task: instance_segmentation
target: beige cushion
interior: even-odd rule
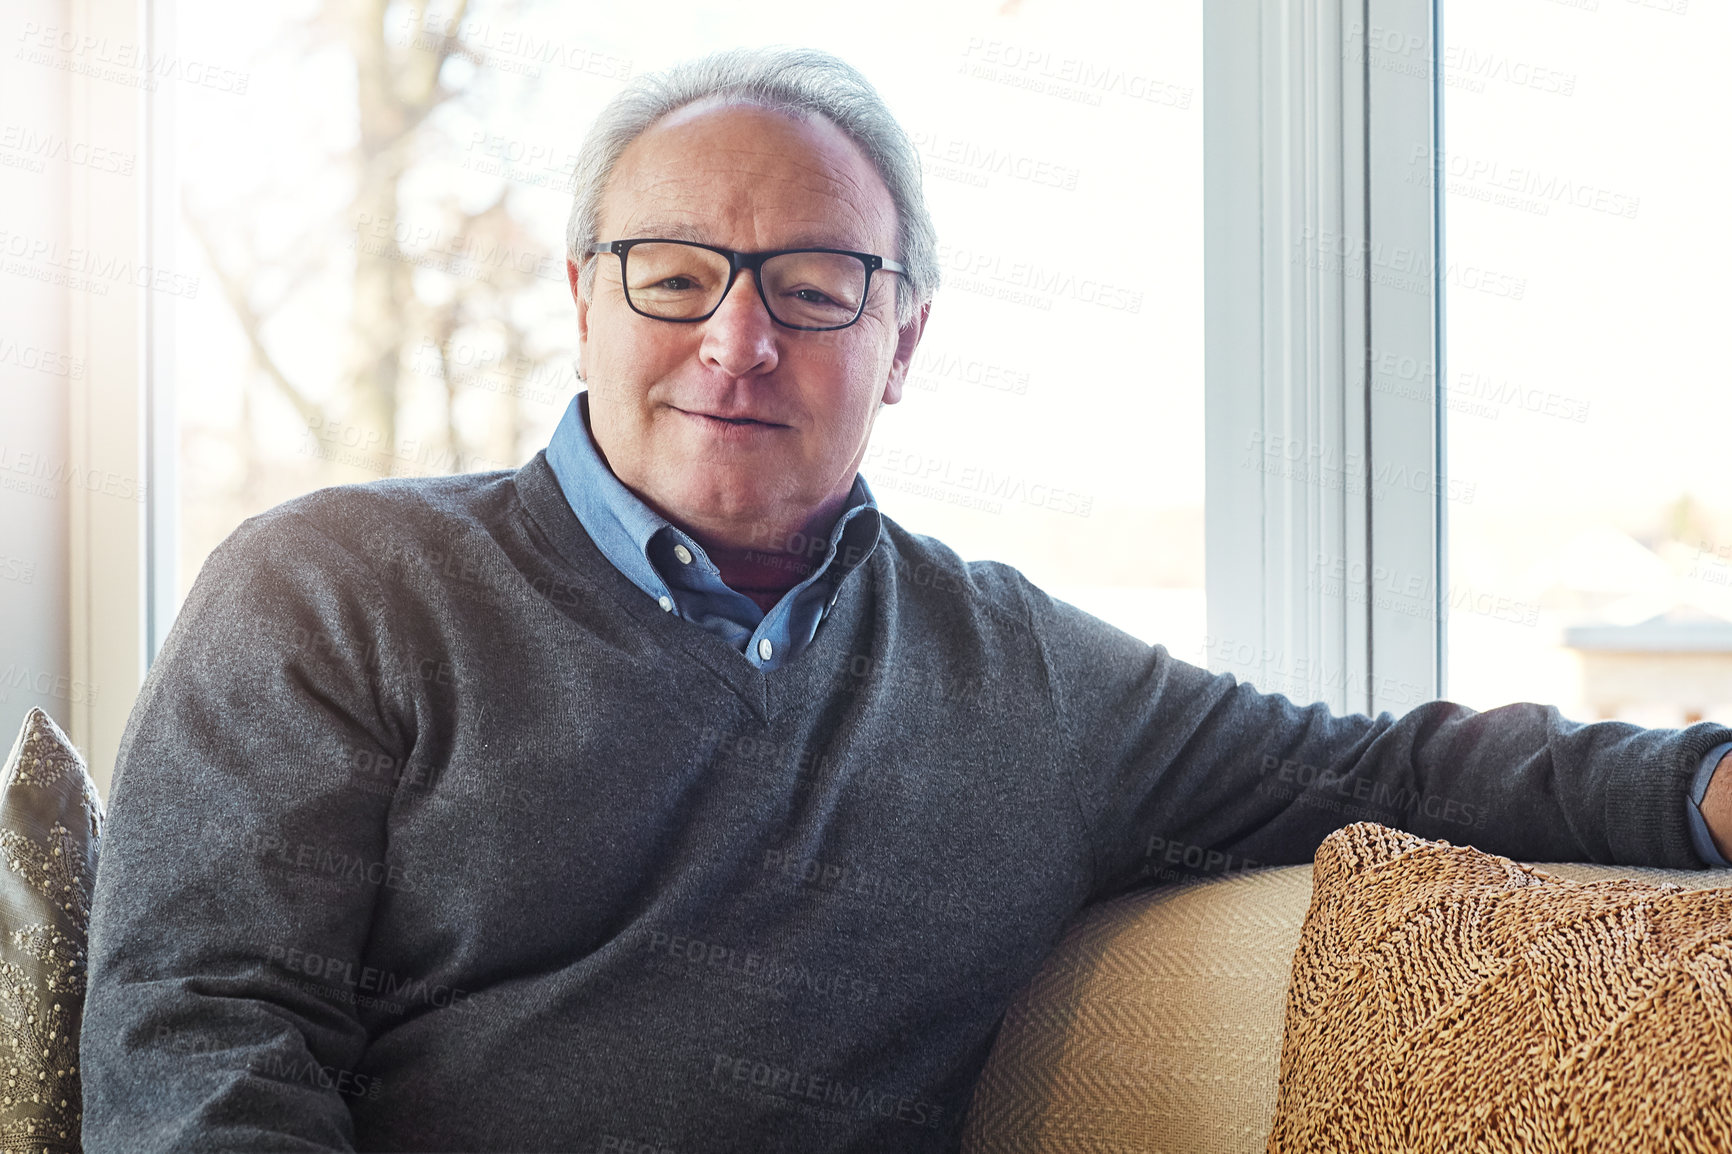
[[[29,711],[0,779],[0,944],[0,1149],[79,1151],[81,1123],[81,1086],[78,1070],[78,1040],[84,1000],[88,923],[102,817],[102,807],[81,758],[63,732],[39,709]]]
[[[1142,891],[1086,910],[1073,923],[1028,989],[1011,1006],[970,1108],[963,1148],[977,1153],[1092,1150],[1261,1154],[1265,1150],[1275,1112],[1285,1001],[1294,952],[1311,898],[1311,865],[1254,871],[1221,879]],[[1732,870],[1680,872],[1579,864],[1545,865],[1546,872],[1579,880],[1627,877],[1674,882],[1690,888],[1732,884]]]

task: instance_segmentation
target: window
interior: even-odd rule
[[[1446,372],[1449,474],[1471,487],[1472,499],[1449,503],[1448,693],[1479,709],[1519,699],[1556,703],[1566,716],[1674,726],[1703,719],[1732,722],[1732,493],[1721,432],[1732,420],[1732,392],[1724,386],[1732,228],[1723,206],[1725,163],[1718,142],[1732,111],[1721,55],[1732,40],[1732,9],[1682,0],[1605,0],[1567,3],[1450,4],[1445,25],[1445,148],[1436,178],[1445,182],[1449,279]],[[1430,179],[1430,159],[1415,156],[1411,179]],[[1497,292],[1492,271],[1521,290]]]

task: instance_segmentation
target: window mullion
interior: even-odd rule
[[[1438,694],[1441,622],[1399,610],[1415,602],[1385,595],[1390,582],[1437,597],[1440,524],[1433,494],[1442,488],[1434,391],[1436,357],[1434,199],[1428,188],[1403,180],[1414,148],[1432,146],[1431,0],[1373,0],[1278,6],[1248,0],[1205,8],[1205,201],[1208,664],[1297,699],[1325,701],[1337,711],[1401,711]],[[1412,366],[1418,389],[1398,393],[1382,389],[1384,363]],[[1403,278],[1388,266],[1412,264]]]

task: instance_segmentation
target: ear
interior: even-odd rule
[[[589,302],[585,300],[580,290],[579,283],[580,270],[577,264],[568,258],[567,263],[568,281],[577,312],[578,341],[580,361],[587,344],[588,333],[587,316]]]
[[[921,305],[915,317],[898,331],[897,344],[882,400],[884,404],[898,403],[902,398],[906,377],[929,316],[931,305],[929,301]]]

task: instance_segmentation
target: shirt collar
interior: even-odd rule
[[[713,563],[690,536],[654,511],[616,477],[602,457],[590,430],[587,390],[573,397],[551,438],[545,454],[562,491],[577,518],[610,563],[652,597],[669,596],[670,590],[651,558],[652,541],[665,532],[687,546],[709,571],[715,572]],[[829,532],[827,553],[802,587],[834,567],[830,581],[837,584],[875,549],[881,527],[881,512],[863,476],[856,474],[846,505]]]

